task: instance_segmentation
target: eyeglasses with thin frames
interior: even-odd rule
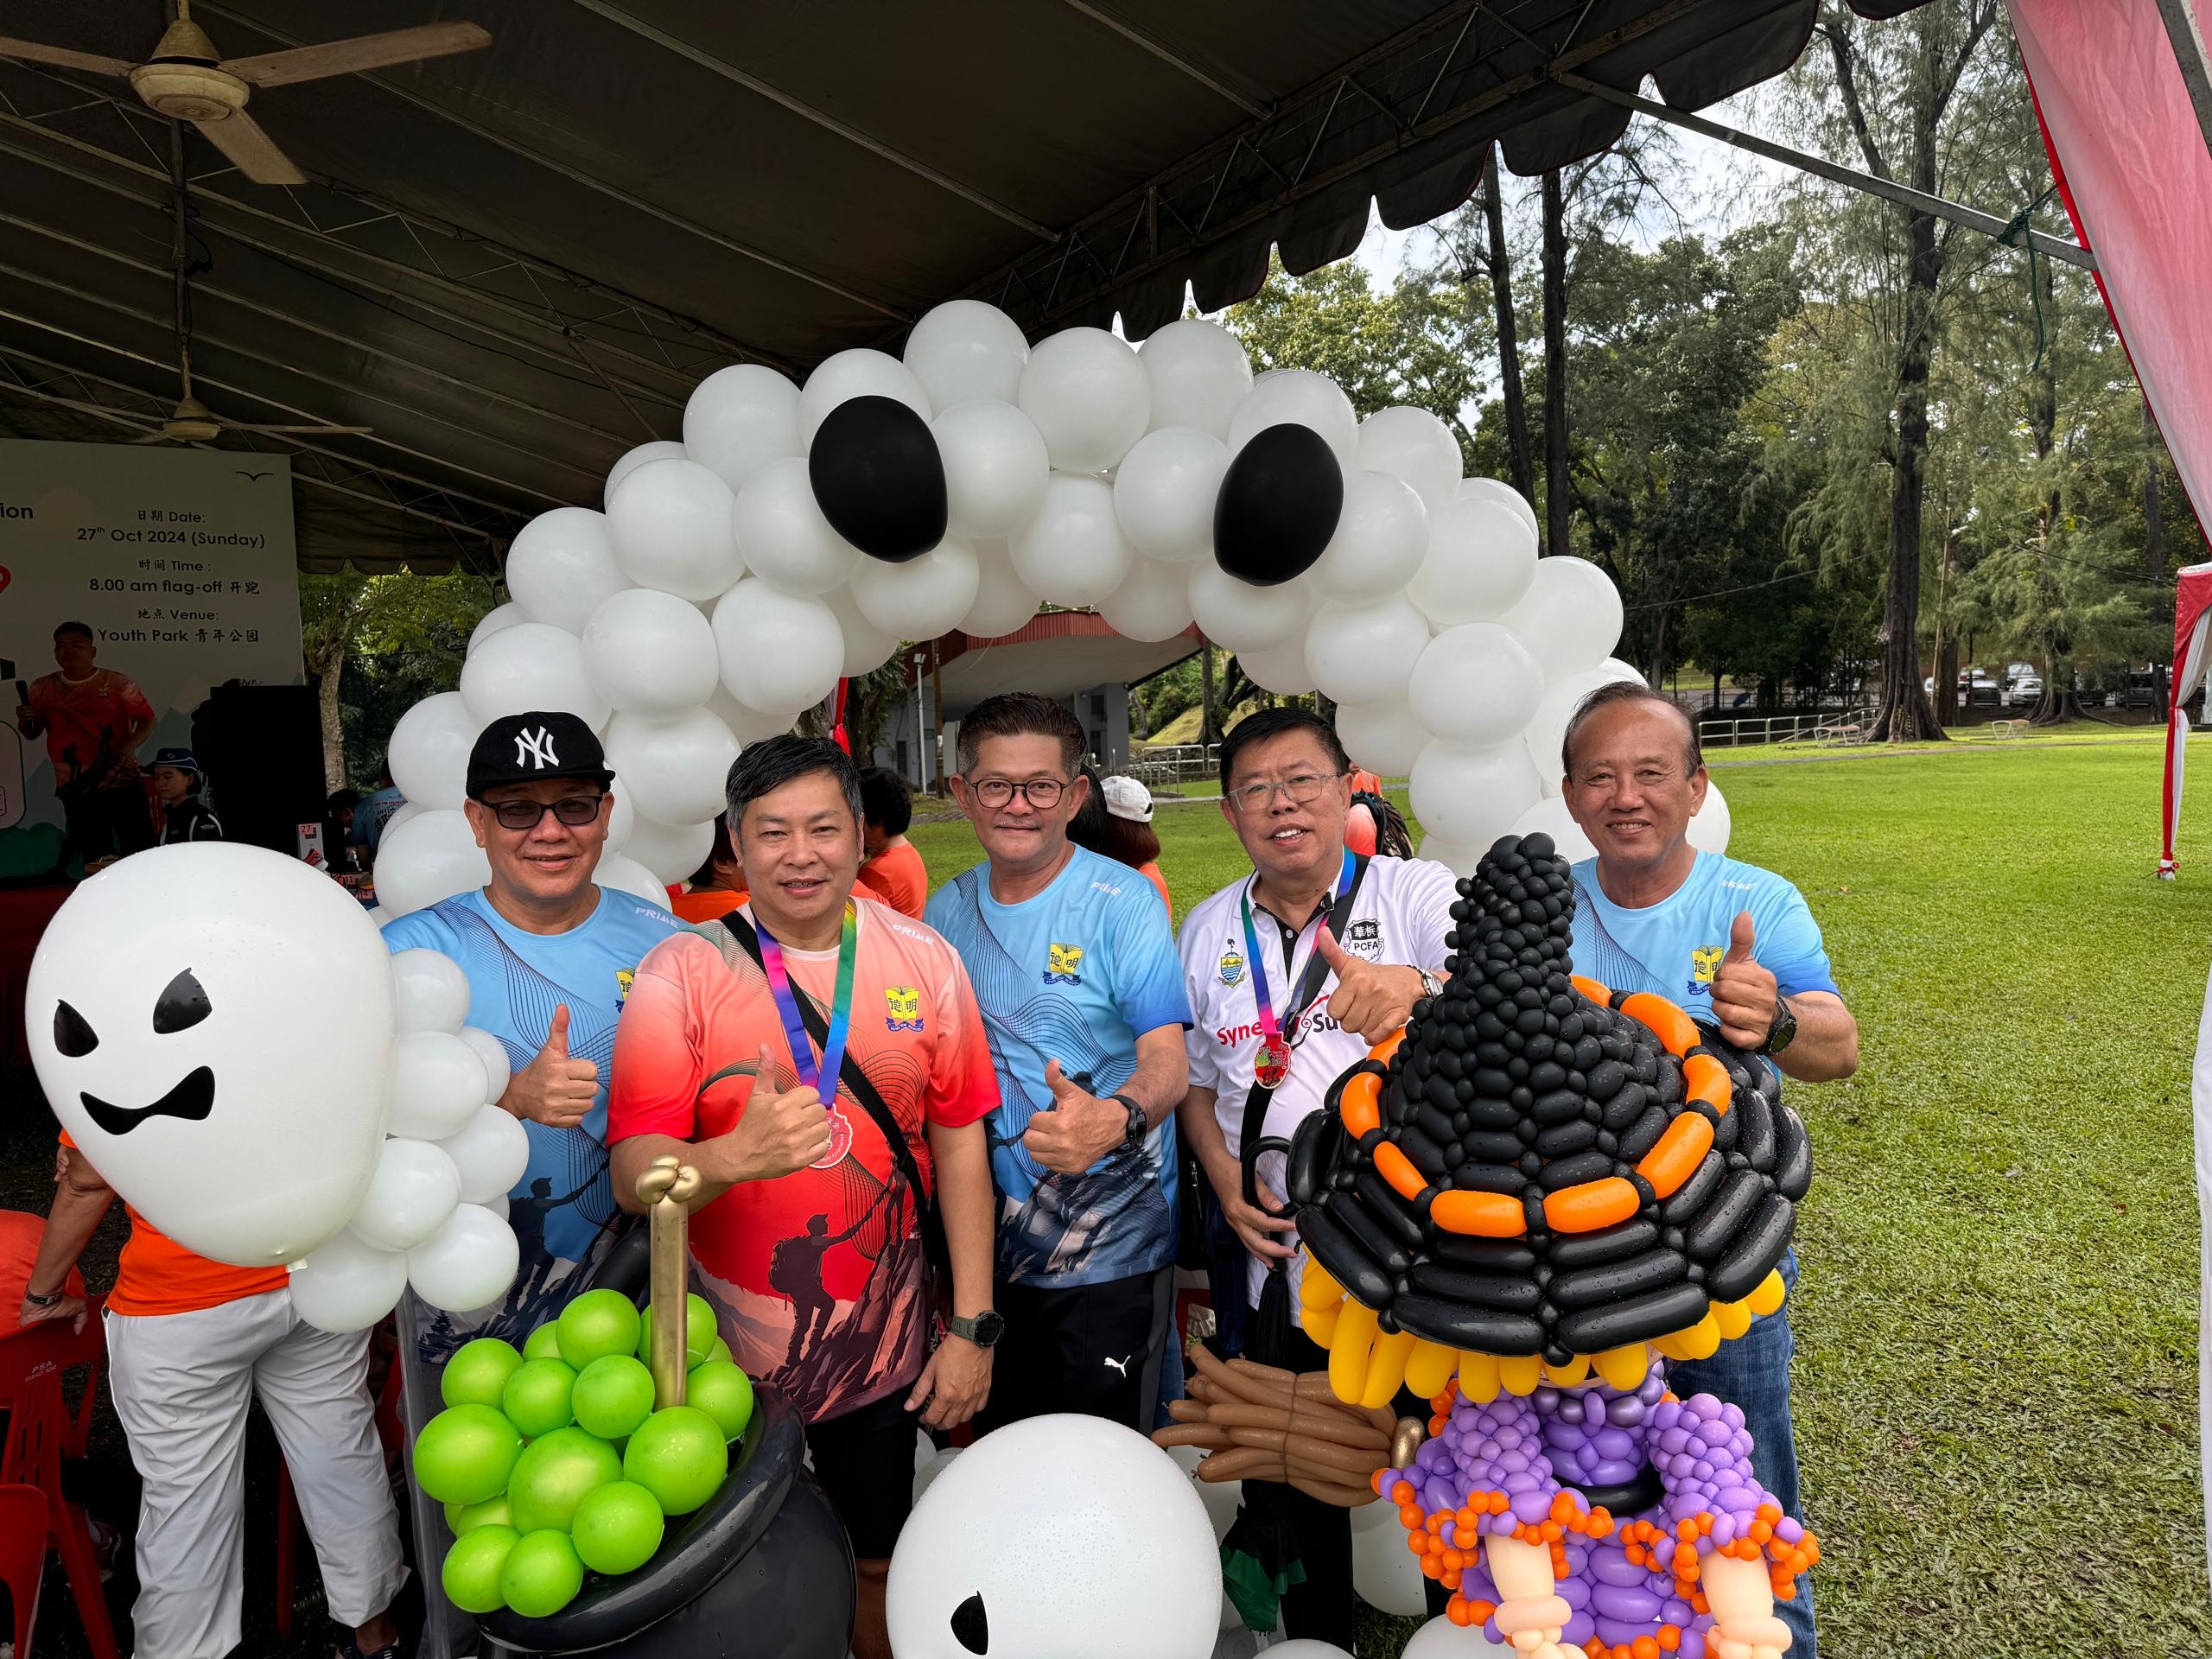
[[[526,800],[510,800],[495,803],[480,802],[501,827],[512,831],[534,831],[547,812],[552,813],[559,823],[572,827],[582,827],[598,818],[605,795],[587,798],[569,797],[546,803]]]
[[[1249,812],[1266,810],[1277,791],[1290,805],[1306,805],[1319,798],[1327,785],[1344,775],[1340,773],[1301,773],[1285,779],[1252,783],[1228,791],[1228,798],[1237,811]]]
[[[1018,791],[1036,810],[1047,811],[1056,806],[1070,785],[1059,779],[1039,776],[1019,783],[1001,779],[989,779],[971,782],[969,786],[981,805],[988,810],[1000,810],[1009,804]]]

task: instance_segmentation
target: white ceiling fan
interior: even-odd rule
[[[481,48],[492,43],[492,35],[473,22],[441,22],[237,59],[222,59],[209,37],[189,17],[189,0],[176,0],[176,16],[143,64],[0,35],[0,56],[127,79],[147,106],[168,118],[191,122],[252,182],[295,186],[310,181],[245,111],[254,90],[328,78]]]

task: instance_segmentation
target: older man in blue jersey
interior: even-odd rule
[[[1733,1046],[1761,1055],[1783,1076],[1811,1083],[1848,1077],[1859,1065],[1858,1027],[1833,978],[1820,931],[1797,888],[1779,874],[1690,846],[1687,827],[1704,800],[1708,782],[1694,723],[1670,701],[1633,682],[1603,686],[1580,703],[1562,739],[1565,803],[1598,854],[1575,865],[1574,969],[1618,990],[1653,992],[1675,1002]],[[1786,1306],[1707,1360],[1673,1366],[1671,1385],[1677,1393],[1709,1392],[1741,1407],[1755,1441],[1758,1476],[1792,1516],[1802,1519],[1789,1394],[1793,1342]],[[1792,1659],[1815,1659],[1810,1584],[1801,1578],[1797,1599],[1776,1606],[1793,1632]],[[1783,1262],[1783,1279],[1795,1287],[1795,1252]]]

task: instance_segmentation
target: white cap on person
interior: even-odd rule
[[[1150,823],[1154,809],[1152,798],[1147,787],[1136,779],[1123,775],[1112,775],[1103,779],[1102,790],[1108,815],[1139,823]]]

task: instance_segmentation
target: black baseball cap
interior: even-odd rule
[[[607,768],[602,747],[589,727],[574,714],[554,711],[531,711],[496,719],[486,726],[471,749],[464,786],[468,798],[480,798],[493,786],[549,779],[589,779],[605,789],[615,775]]]

